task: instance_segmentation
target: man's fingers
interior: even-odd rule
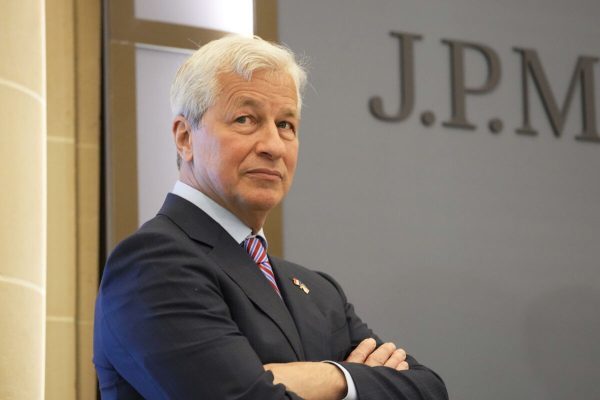
[[[374,351],[367,358],[364,363],[365,364],[371,366],[381,366],[385,364],[392,355],[396,349],[396,347],[394,343],[389,342],[382,345]]]
[[[350,354],[345,361],[357,363],[364,363],[367,358],[371,355],[376,348],[377,345],[375,340],[371,338],[367,338],[360,343]]]
[[[384,364],[384,366],[395,369],[397,369],[400,363],[402,363],[406,358],[406,354],[404,350],[402,349],[396,349]]]
[[[406,361],[402,361],[404,362],[399,363],[398,367],[396,367],[396,370],[401,371],[410,369],[409,368],[409,366],[407,362]]]
[[[364,364],[372,367],[377,366],[385,366],[400,371],[409,369],[409,365],[406,361],[406,352],[402,349],[397,349],[394,343],[389,342],[382,345],[378,348],[375,340],[371,338],[363,340],[351,353],[345,361]]]

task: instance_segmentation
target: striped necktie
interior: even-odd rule
[[[261,271],[280,298],[281,298],[281,294],[276,282],[273,270],[268,258],[265,247],[261,238],[257,236],[250,236],[243,243],[244,248],[253,259]]]

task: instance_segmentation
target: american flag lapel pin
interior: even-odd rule
[[[306,294],[308,294],[310,291],[308,287],[297,278],[293,276],[292,280],[293,284],[297,286]]]

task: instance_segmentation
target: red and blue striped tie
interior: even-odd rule
[[[266,250],[261,238],[256,236],[251,236],[246,239],[243,244],[244,248],[253,259],[261,271],[280,298],[281,298],[281,294],[276,282],[273,270],[268,258]]]

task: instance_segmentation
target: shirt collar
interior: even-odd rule
[[[172,193],[192,203],[206,213],[227,231],[234,239],[238,243],[242,243],[246,238],[254,236],[260,237],[264,241],[265,249],[267,248],[267,241],[262,227],[256,235],[252,235],[252,230],[241,221],[232,213],[198,190],[180,181],[177,181],[171,193]]]

